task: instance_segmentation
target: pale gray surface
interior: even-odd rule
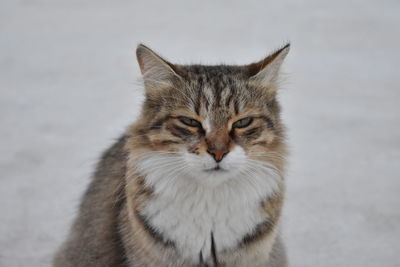
[[[400,266],[400,197],[400,126],[399,89],[400,1],[301,1],[269,3],[265,1],[184,1],[180,3],[167,1],[105,1],[1,0],[0,6],[0,266],[48,266],[53,253],[65,236],[99,153],[113,141],[136,116],[143,92],[137,80],[139,73],[134,56],[136,43],[144,42],[174,62],[231,63],[247,63],[258,59],[287,40],[292,41],[292,49],[284,68],[290,74],[281,94],[285,120],[289,126],[292,154],[289,172],[284,234],[287,241],[292,266]]]

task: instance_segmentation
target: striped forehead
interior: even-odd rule
[[[239,112],[240,103],[239,99],[239,95],[237,95],[238,89],[228,84],[221,83],[217,86],[208,85],[201,88],[199,88],[202,94],[201,101],[199,101],[199,115],[206,119],[207,124],[217,126],[217,125],[221,126],[225,124],[227,120]]]
[[[244,81],[240,76],[231,73],[215,72],[209,73],[198,73],[192,76],[190,80],[190,86],[195,93],[194,105],[196,112],[200,115],[208,115],[212,114],[218,117],[224,117],[232,113],[238,113],[243,106],[243,100],[247,99],[249,94],[245,88]]]

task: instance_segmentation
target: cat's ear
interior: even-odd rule
[[[250,81],[257,83],[263,86],[267,86],[274,85],[278,80],[279,76],[280,68],[285,58],[288,53],[290,48],[290,44],[289,43],[280,49],[279,49],[260,61],[246,66],[250,74]]]
[[[174,77],[179,77],[174,70],[175,66],[158,55],[153,51],[149,48],[142,44],[139,44],[136,50],[136,54],[138,63],[144,80],[146,89],[157,88],[159,89],[165,86],[171,86],[171,79]]]

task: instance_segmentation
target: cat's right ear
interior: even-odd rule
[[[290,49],[290,45],[289,43],[277,50],[262,60],[258,62],[245,66],[249,72],[250,76],[250,81],[263,86],[267,87],[271,87],[276,90],[276,86],[272,86],[278,82],[279,75],[281,66]]]
[[[161,89],[162,87],[171,86],[171,80],[175,77],[180,77],[175,71],[175,66],[158,55],[153,51],[149,48],[142,44],[139,44],[136,51],[137,60],[144,80],[145,86],[147,90],[153,89]]]

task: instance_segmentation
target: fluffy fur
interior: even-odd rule
[[[92,181],[84,197],[78,217],[67,240],[56,256],[54,265],[58,267],[77,266],[256,266],[282,267],[286,266],[285,252],[279,236],[279,225],[284,193],[284,169],[286,153],[284,138],[284,127],[280,118],[280,108],[276,97],[277,93],[280,66],[289,49],[287,45],[259,62],[243,66],[229,66],[175,65],[163,59],[145,46],[140,45],[137,50],[138,61],[143,75],[146,97],[140,117],[114,146],[104,154]]]

